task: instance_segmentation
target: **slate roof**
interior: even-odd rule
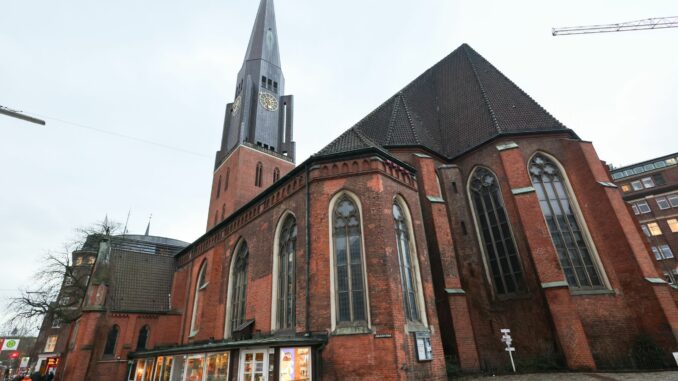
[[[110,259],[111,279],[107,303],[108,308],[112,311],[145,312],[166,312],[170,310],[169,298],[174,270],[174,255],[189,244],[181,241],[149,236],[116,236],[111,239],[112,246]]]
[[[358,150],[372,144],[386,149],[401,146],[422,146],[447,158],[451,159],[477,147],[491,139],[503,134],[557,131],[565,131],[573,133],[467,44],[463,44],[449,55],[420,76],[315,155],[320,156]]]

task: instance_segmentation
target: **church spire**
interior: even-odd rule
[[[261,0],[253,29],[248,46],[245,61],[258,60],[263,60],[279,68],[281,67],[274,7],[273,0]]]

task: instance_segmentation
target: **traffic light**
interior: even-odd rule
[[[19,353],[20,352],[16,351],[12,353],[11,352],[10,357],[12,359],[17,359],[19,357]]]

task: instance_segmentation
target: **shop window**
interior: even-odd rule
[[[44,349],[45,354],[46,353],[50,353],[55,351],[56,343],[57,343],[58,335],[50,335],[52,336],[48,336]]]
[[[652,212],[651,211],[651,209],[646,201],[640,201],[636,203],[636,205],[638,209],[640,214],[644,214]]]
[[[207,261],[205,260],[202,264],[199,271],[196,283],[193,301],[193,306],[191,319],[190,332],[190,336],[194,336],[198,333],[200,326],[200,317],[202,310],[202,296],[207,286],[206,276],[207,266]]]
[[[255,177],[255,186],[260,187],[262,186],[262,178],[263,166],[261,162],[258,162],[256,166]]]
[[[297,231],[296,219],[292,215],[288,215],[284,220],[279,237],[279,242],[277,264],[278,267],[277,272],[277,329],[294,329],[295,325],[295,258]]]
[[[236,251],[236,256],[232,268],[232,272],[231,311],[231,318],[230,325],[231,333],[235,330],[245,321],[246,311],[246,303],[248,276],[248,265],[249,253],[247,243],[243,241],[241,243]]]
[[[199,355],[193,355],[189,356],[186,362],[185,369],[185,376],[184,381],[203,381],[205,354],[201,354]]]
[[[667,223],[672,232],[674,233],[678,232],[678,219],[670,219],[666,221],[668,222]]]
[[[584,221],[580,221],[575,210],[576,205],[572,201],[574,195],[569,194],[567,180],[555,161],[541,154],[536,154],[529,163],[529,170],[533,185],[536,191],[542,212],[545,219],[562,268],[569,286],[573,289],[603,288],[603,283],[594,257],[591,252],[592,245],[588,240],[582,228]]]
[[[333,240],[335,285],[336,311],[336,325],[366,325],[367,317],[363,258],[362,253],[362,242],[361,217],[358,208],[353,200],[345,194],[340,197],[332,212],[333,220]]]
[[[668,201],[665,197],[658,197],[657,199],[656,197],[656,202],[660,210],[663,210],[668,209],[671,207],[669,202]]]
[[[642,182],[644,187],[647,188],[651,188],[655,187],[655,184],[651,177],[647,177],[641,179]]]
[[[150,327],[146,325],[139,331],[139,334],[137,342],[137,351],[147,349],[147,345],[150,334]]]
[[[206,381],[228,381],[229,371],[229,353],[218,353],[207,355],[206,377]]]
[[[647,228],[650,233],[651,236],[657,236],[662,235],[662,233],[658,223],[654,222],[652,223],[647,224]]]
[[[116,324],[109,331],[107,337],[106,344],[105,342],[104,353],[103,351],[104,356],[110,356],[114,355],[117,341],[119,333],[119,328]]]
[[[668,200],[672,207],[678,207],[678,195],[670,195],[669,197],[668,195]]]
[[[641,181],[637,180],[638,181],[633,181],[631,184],[633,190],[638,191],[644,189]]]
[[[418,266],[416,266],[417,260],[414,249],[414,241],[409,226],[410,222],[403,211],[401,203],[404,205],[401,200],[395,200],[392,206],[392,211],[394,220],[401,280],[405,310],[405,315],[408,321],[417,322],[421,322],[421,309],[418,302],[418,294],[417,290],[420,286],[418,283]]]
[[[491,279],[497,294],[501,295],[521,293],[525,291],[525,287],[522,269],[503,200],[496,176],[490,171],[484,168],[478,168],[472,173],[469,185],[469,196],[473,205],[481,251],[483,252]]]
[[[311,347],[297,347],[295,348],[281,348],[280,351],[279,380],[310,380],[312,374]]]

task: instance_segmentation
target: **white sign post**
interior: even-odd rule
[[[502,335],[501,341],[505,343],[506,347],[505,349],[509,354],[513,371],[515,374],[516,370],[516,369],[514,361],[512,354],[515,350],[515,349],[516,348],[511,346],[512,342],[512,338],[510,335],[510,329],[502,329],[499,331],[503,334]]]

